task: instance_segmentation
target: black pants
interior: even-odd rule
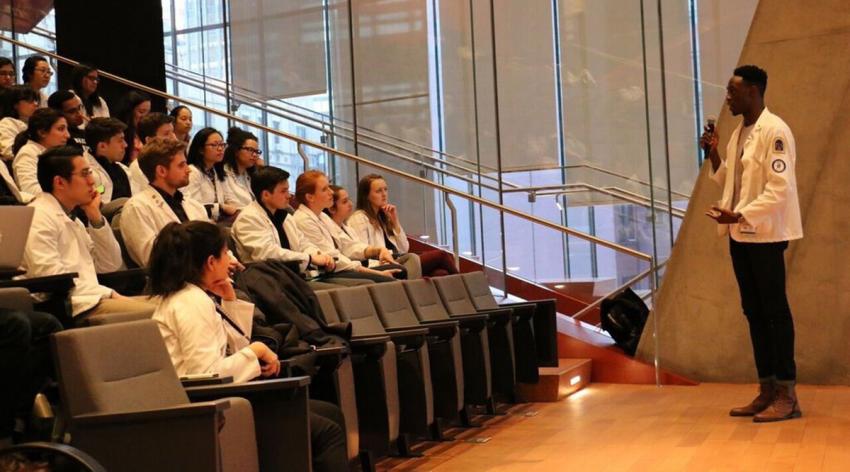
[[[789,242],[763,243],[742,243],[730,239],[730,251],[734,270],[740,290],[743,311],[748,321],[756,366],[760,380],[774,377],[779,381],[796,381],[796,367],[794,357],[794,329],[792,315],[786,296],[786,288],[784,254]]]
[[[345,420],[340,409],[332,404],[317,400],[309,400],[312,459],[313,470],[317,472],[332,472],[349,470],[347,453]]]
[[[43,385],[46,379],[54,375],[48,341],[49,334],[62,330],[60,322],[50,314],[38,312],[26,312],[14,310],[0,309],[0,378],[3,384],[0,388],[0,438],[9,437],[12,432],[16,413],[20,410],[31,408],[33,398]]]

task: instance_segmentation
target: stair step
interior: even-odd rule
[[[543,367],[539,368],[540,381],[536,384],[517,384],[517,392],[520,399],[527,402],[556,402],[582,389],[589,384],[591,378],[592,364],[591,359],[559,359],[558,367]]]

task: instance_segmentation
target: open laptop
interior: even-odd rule
[[[23,258],[24,251],[34,212],[34,208],[26,206],[0,206],[0,271],[14,271],[19,267]]]

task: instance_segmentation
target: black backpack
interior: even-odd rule
[[[617,345],[623,349],[629,356],[634,356],[640,340],[641,334],[649,314],[649,310],[641,298],[627,287],[625,290],[611,298],[605,299],[600,305],[601,317],[601,327],[611,335]]]

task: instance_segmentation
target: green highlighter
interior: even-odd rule
[[[99,194],[103,194],[105,192],[105,188],[104,185],[101,184],[96,186],[95,189]]]

